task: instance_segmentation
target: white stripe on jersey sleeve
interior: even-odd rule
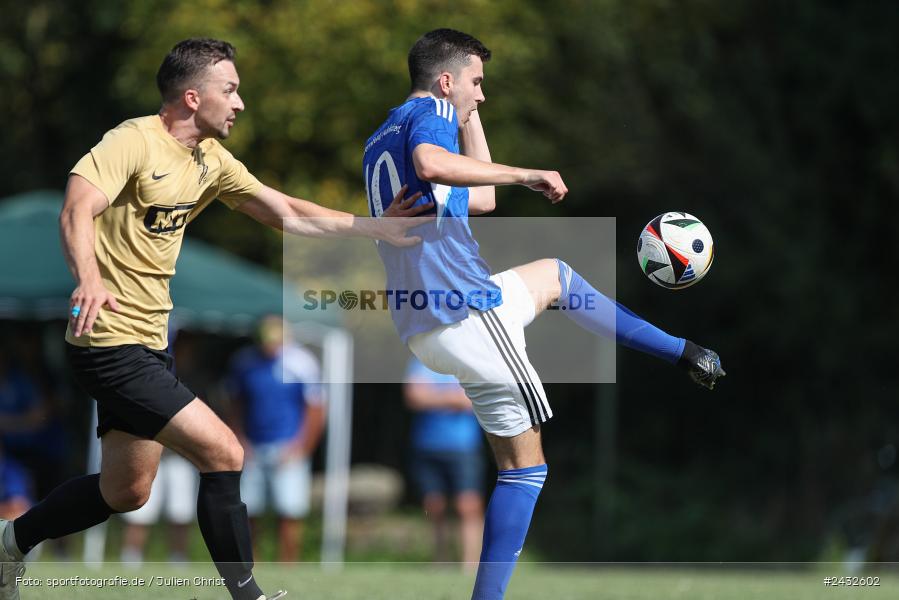
[[[449,114],[447,118],[451,122],[453,121],[454,113],[454,107],[451,103],[449,106]]]
[[[440,115],[441,113],[441,109],[440,102],[437,98],[432,96],[433,101],[434,100],[435,104],[435,108],[436,114]]]

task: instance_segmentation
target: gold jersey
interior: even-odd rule
[[[172,307],[169,291],[169,280],[173,276],[186,225],[216,198],[232,209],[258,194],[263,185],[215,139],[204,139],[194,150],[184,146],[166,131],[159,115],[130,119],[107,132],[101,141],[75,165],[71,172],[85,178],[105,194],[110,205],[94,221],[96,258],[103,283],[118,301],[119,313],[114,312],[107,307],[101,309],[91,331],[74,338],[71,322],[65,337],[69,343],[84,347],[104,347],[137,343],[160,351],[168,346],[168,314]]]

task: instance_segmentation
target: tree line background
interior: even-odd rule
[[[236,45],[246,107],[226,145],[264,182],[292,194],[361,214],[366,212],[360,165],[363,141],[407,94],[406,51],[420,34],[437,27],[452,27],[477,35],[493,52],[484,83],[487,101],[480,110],[495,161],[560,170],[572,193],[556,207],[520,187],[498,190],[499,216],[615,216],[618,224],[618,298],[640,315],[720,352],[729,375],[712,394],[695,387],[681,374],[635,353],[619,352],[615,412],[599,413],[603,386],[554,385],[547,389],[557,415],[544,431],[551,474],[539,506],[532,538],[543,556],[556,560],[653,560],[800,561],[837,558],[846,546],[870,546],[874,557],[895,560],[899,429],[895,340],[899,307],[889,265],[898,238],[887,209],[899,195],[899,44],[899,4],[891,2],[656,0],[537,1],[352,1],[139,0],[130,2],[4,1],[0,29],[0,114],[4,116],[0,197],[39,188],[63,188],[68,169],[109,129],[125,119],[155,112],[159,105],[154,76],[162,57],[178,40],[193,36],[221,37]],[[634,256],[637,234],[648,220],[667,210],[684,210],[703,218],[716,240],[717,258],[707,280],[677,294],[651,285],[639,271]],[[403,422],[398,386],[358,386],[354,459],[403,465]],[[189,227],[192,234],[275,270],[281,268],[280,236],[217,206]]]

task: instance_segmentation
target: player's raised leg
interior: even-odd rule
[[[719,377],[725,375],[718,355],[685,339],[672,336],[638,316],[621,304],[609,298],[597,290],[566,263],[560,259],[544,259],[513,268],[531,292],[537,315],[556,301],[566,316],[588,331],[614,339],[623,346],[649,354],[686,370],[697,383],[711,389]]]
[[[547,475],[547,467],[543,452],[539,425],[512,437],[502,437],[488,433],[487,437],[493,451],[498,469],[497,483],[489,502],[485,516],[483,544],[472,600],[502,600],[524,544],[536,503]]]
[[[193,462],[200,472],[200,482],[197,504],[198,524],[210,554],[232,597],[236,600],[264,600],[265,596],[253,578],[252,570],[253,566],[252,547],[246,507],[240,498],[240,478],[243,465],[243,449],[233,432],[215,414],[204,402],[196,398],[173,417],[155,439]]]

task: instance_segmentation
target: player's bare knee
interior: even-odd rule
[[[546,303],[549,304],[556,301],[561,294],[560,271],[558,259],[552,258],[543,258],[533,263],[539,276],[540,286],[545,296]]]
[[[215,450],[211,459],[210,470],[217,471],[242,471],[244,462],[244,451],[237,439],[232,437],[224,442]]]
[[[548,276],[558,273],[558,258],[542,258],[534,262],[542,270],[546,271]]]
[[[188,457],[201,473],[228,471],[239,471],[243,470],[244,454],[243,448],[232,431],[224,427],[215,437],[215,443],[208,442]]]
[[[152,480],[146,481],[142,479],[110,486],[101,490],[104,499],[111,508],[118,512],[130,512],[139,509],[148,501],[152,485]]]
[[[228,465],[228,470],[233,471],[240,471],[243,469],[244,461],[244,450],[240,443],[235,439],[228,447],[227,457]]]
[[[559,260],[552,258],[544,258],[512,269],[521,277],[532,296],[539,309],[543,309],[559,299],[561,292]]]

